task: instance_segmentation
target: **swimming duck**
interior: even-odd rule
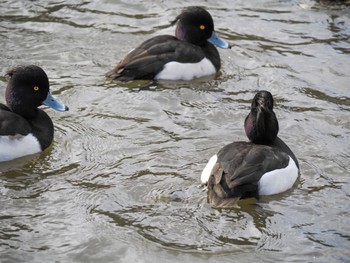
[[[131,51],[119,62],[115,68],[107,73],[106,76],[120,81],[141,80],[151,79],[160,80],[191,80],[197,78],[214,74],[220,69],[221,63],[219,54],[214,45],[223,48],[230,48],[229,44],[223,40],[215,33],[213,20],[208,11],[200,7],[190,7],[183,10],[181,14],[177,16],[173,23],[177,23],[175,36],[167,35],[162,35],[154,37],[144,42],[139,46]]]
[[[37,107],[43,104],[52,108],[58,111],[68,111],[68,107],[56,100],[51,94],[49,90],[49,81],[47,76],[43,69],[34,65],[28,66],[20,66],[12,69],[7,72],[8,82],[6,89],[6,100],[7,106],[0,103],[0,161],[8,161],[20,157],[40,152],[47,148],[51,143],[53,139],[54,129],[52,121],[46,113]]]
[[[234,142],[223,147],[218,153],[211,157],[209,161],[203,170],[201,176],[202,183],[208,185],[208,202],[215,207],[224,208],[234,206],[239,199],[277,194],[285,191],[291,188],[297,179],[299,174],[299,164],[297,158],[288,146],[277,136],[279,128],[278,121],[273,110],[273,97],[269,91],[259,91],[255,96],[251,104],[251,110],[244,122],[245,132],[250,142]]]

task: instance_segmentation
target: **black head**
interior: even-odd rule
[[[36,115],[37,107],[41,105],[46,98],[49,92],[49,81],[47,76],[45,72],[40,67],[33,65],[28,66],[23,66],[17,67],[7,72],[6,76],[10,77],[8,83],[6,90],[6,102],[11,111],[16,113],[25,117],[33,117]]]
[[[251,142],[261,144],[267,144],[271,143],[276,139],[279,129],[278,121],[274,112],[273,111],[273,97],[271,93],[267,91],[259,91],[254,97],[251,106],[251,110],[247,117],[246,117],[244,126],[246,134]]]
[[[205,45],[207,41],[211,36],[214,30],[214,25],[213,20],[210,14],[204,8],[198,7],[189,7],[184,9],[181,14],[177,16],[173,23],[173,24],[177,22],[176,32],[175,34],[178,39],[183,40],[196,45]]]

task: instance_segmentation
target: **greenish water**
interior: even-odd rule
[[[350,1],[333,4],[308,0],[292,1],[195,1],[185,4],[181,1],[40,1],[0,1],[0,65],[1,77],[11,67],[22,64],[36,64],[44,68],[49,77],[53,94],[71,108],[69,112],[61,113],[46,109],[55,124],[55,141],[49,149],[40,154],[0,164],[0,262],[280,262],[349,262],[350,258],[350,46]],[[235,140],[245,140],[243,125],[252,98],[258,89],[268,89],[276,98],[276,113],[280,123],[280,135],[290,146],[299,159],[302,176],[295,188],[281,195],[263,198],[256,204],[244,204],[232,210],[214,210],[206,202],[206,192],[200,185],[200,174],[209,157],[225,145]],[[133,47],[150,37],[160,34],[172,34],[174,29],[169,22],[188,4],[206,6],[213,16],[217,32],[232,44],[232,50],[219,50],[222,58],[222,71],[214,78],[183,83],[160,82],[147,90],[142,90],[144,81],[120,85],[105,79],[104,74]],[[0,101],[4,102],[5,78],[0,78]]]

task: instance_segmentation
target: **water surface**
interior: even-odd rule
[[[144,89],[148,82],[118,83],[105,79],[104,75],[126,52],[151,36],[173,33],[174,29],[169,23],[187,3],[180,1],[43,1],[0,1],[0,68],[2,77],[10,67],[22,64],[36,64],[44,68],[50,79],[52,93],[71,108],[69,112],[61,113],[46,109],[55,124],[55,137],[53,145],[43,153],[0,164],[0,262],[258,262],[348,262],[350,258],[350,174],[350,5],[348,1],[332,4],[310,0],[290,1],[192,1],[190,5],[203,5],[212,13],[218,33],[232,44],[232,50],[221,50],[222,68],[219,75],[207,79],[181,83],[161,82]],[[205,189],[200,187],[200,173],[209,158],[223,146],[235,140],[245,140],[243,122],[255,92],[265,88],[274,95],[276,102],[275,110],[280,122],[280,135],[293,149],[301,164],[301,178],[293,189],[280,195],[262,198],[256,204],[244,203],[231,210],[216,210],[207,205]],[[4,102],[5,78],[0,78],[0,100]]]

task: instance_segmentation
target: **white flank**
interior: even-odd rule
[[[36,153],[41,152],[41,148],[39,142],[32,134],[29,134],[25,136],[18,135],[14,136],[0,136],[0,162],[5,161],[11,160],[20,157]]]
[[[207,183],[212,172],[212,170],[214,166],[217,162],[217,155],[215,155],[210,158],[210,159],[203,170],[201,176],[201,180],[203,184],[205,184]]]
[[[191,80],[193,79],[211,75],[216,73],[216,70],[212,63],[207,58],[203,58],[200,62],[194,63],[188,63],[170,62],[164,65],[164,69],[155,76],[155,79],[162,80]]]
[[[261,178],[258,184],[259,190],[259,195],[271,195],[280,193],[285,191],[291,188],[295,182],[298,176],[298,169],[293,159],[289,156],[289,163],[287,167],[281,169],[277,169],[270,172],[264,174]]]

